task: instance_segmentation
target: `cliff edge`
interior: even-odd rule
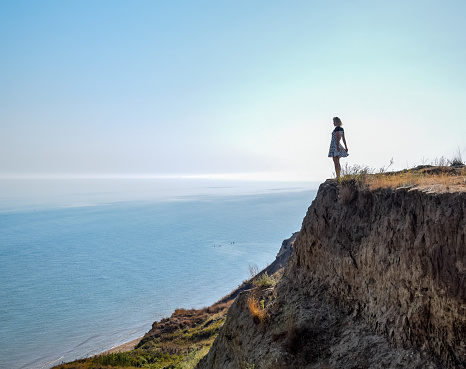
[[[229,310],[226,321],[209,352],[198,364],[197,369],[341,368],[466,368],[466,191],[457,189],[435,190],[418,187],[383,188],[372,190],[329,180],[320,186],[317,196],[308,210],[293,246],[293,251],[280,281],[273,287],[252,289],[241,292]]]

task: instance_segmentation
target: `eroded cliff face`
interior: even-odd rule
[[[348,189],[330,180],[321,185],[316,198],[308,210],[283,277],[274,288],[250,290],[242,293],[231,307],[226,321],[208,355],[198,364],[199,368],[466,368],[466,192],[434,192],[409,188],[365,190],[348,194]],[[253,316],[248,306],[248,300],[253,295],[265,311],[263,320]]]

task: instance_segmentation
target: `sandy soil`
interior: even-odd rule
[[[134,349],[139,342],[140,342],[143,337],[141,337],[136,339],[125,343],[103,352],[98,355],[100,355],[113,353],[130,351]]]

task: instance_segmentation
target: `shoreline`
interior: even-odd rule
[[[104,351],[92,356],[93,357],[101,355],[105,355],[114,353],[125,352],[133,350],[137,345],[143,338],[144,336],[139,337],[133,340],[114,347],[105,351]]]

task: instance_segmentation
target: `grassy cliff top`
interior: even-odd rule
[[[340,182],[343,184],[351,182],[356,182],[359,188],[368,188],[373,190],[380,188],[414,187],[425,191],[446,192],[462,192],[466,191],[466,166],[462,164],[443,166],[424,165],[409,169],[393,172],[386,172],[383,169],[376,173],[370,168],[356,165],[352,167],[346,167],[342,172],[342,176]]]

